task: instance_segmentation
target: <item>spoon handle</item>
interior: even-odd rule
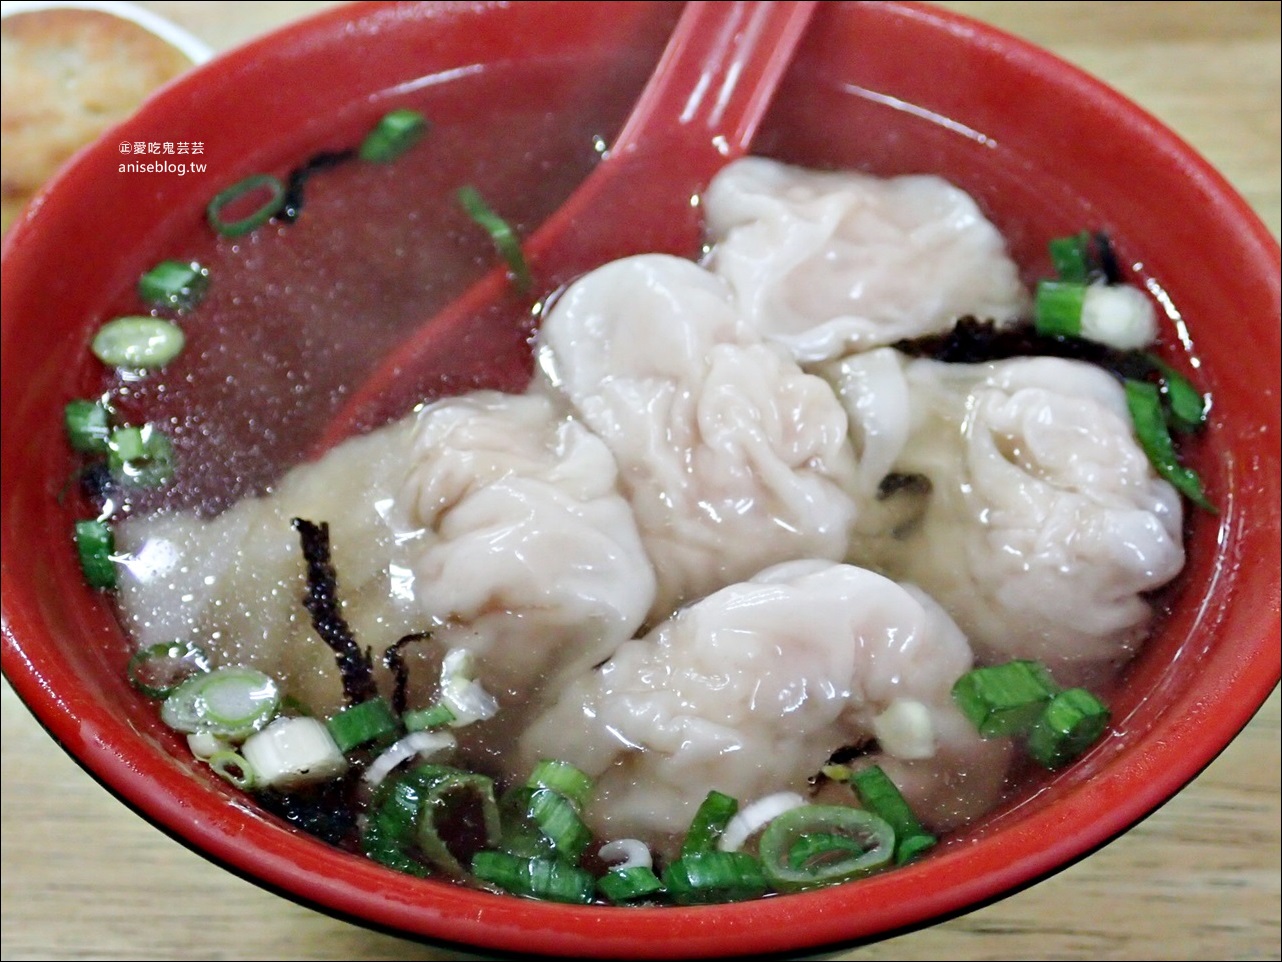
[[[610,155],[622,155],[637,150],[658,133],[669,133],[675,123],[686,138],[698,143],[701,136],[724,160],[745,154],[817,3],[809,2],[696,0],[688,3],[660,61],[610,151]]]
[[[521,244],[538,295],[545,299],[587,271],[625,256],[659,252],[686,257],[697,256],[704,236],[700,210],[692,201],[722,166],[745,153],[818,3],[793,0],[694,0],[686,5],[659,63],[619,135],[599,165],[557,211]],[[494,269],[406,339],[348,397],[311,451],[317,457],[349,436],[387,422],[452,382],[517,384],[532,364],[527,340],[536,320],[530,301],[514,297],[505,269]]]

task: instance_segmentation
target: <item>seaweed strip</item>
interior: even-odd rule
[[[307,589],[303,601],[317,633],[334,652],[342,678],[344,694],[350,704],[356,704],[378,696],[370,650],[361,650],[339,609],[336,573],[331,560],[328,523],[317,524],[300,518],[293,518],[292,525],[299,532],[301,546],[307,566]]]
[[[961,318],[951,331],[904,340],[891,345],[897,350],[913,357],[925,357],[948,363],[979,363],[1025,356],[1050,356],[1092,363],[1123,379],[1129,378],[1147,380],[1159,372],[1152,359],[1141,351],[1121,351],[1084,338],[1039,334],[1030,323],[997,328],[993,321],[981,321],[972,316]]]
[[[353,149],[338,151],[322,152],[315,155],[303,164],[291,171],[287,179],[285,191],[277,218],[282,222],[288,224],[296,221],[302,210],[304,199],[304,189],[307,181],[316,173],[336,167],[346,162],[356,159],[358,152]]]
[[[384,665],[395,676],[395,685],[392,698],[392,709],[398,715],[403,715],[407,709],[409,672],[402,651],[407,646],[430,638],[431,632],[418,632],[405,635],[387,649],[383,657]]]

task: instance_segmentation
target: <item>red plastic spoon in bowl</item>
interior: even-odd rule
[[[478,357],[477,342],[492,344],[495,354],[485,359],[492,368],[528,364],[527,337],[537,313],[536,298],[550,294],[591,269],[624,256],[652,252],[694,257],[702,244],[701,214],[694,200],[722,166],[745,153],[818,3],[814,2],[696,0],[687,4],[661,59],[623,129],[599,165],[561,208],[521,245],[533,279],[532,294],[518,294],[506,269],[496,268],[402,344],[351,394],[312,452],[318,455],[345,439],[407,413],[415,404],[468,373],[458,371],[457,357]]]

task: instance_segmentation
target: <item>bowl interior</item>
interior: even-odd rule
[[[191,504],[210,510],[262,487],[304,454],[344,386],[355,383],[417,322],[457,295],[489,266],[489,252],[469,241],[449,192],[473,182],[526,233],[548,215],[592,165],[594,136],[609,141],[662,49],[677,4],[551,3],[510,5],[364,4],[320,17],[214,61],[158,94],[136,117],[77,157],[5,238],[3,303],[4,673],[44,725],[102,783],[161,827],[234,870],[325,910],[412,935],[502,950],[593,956],[689,957],[789,950],[872,937],[976,905],[1066,865],[1148,814],[1214,759],[1278,682],[1279,298],[1277,245],[1239,197],[1179,140],[1122,98],[1043,52],[946,13],[903,3],[824,4],[759,139],[759,152],[800,164],[891,173],[940,172],[971,193],[1006,236],[1029,281],[1050,274],[1045,240],[1087,227],[1108,230],[1127,267],[1162,307],[1164,354],[1214,396],[1211,424],[1191,454],[1221,510],[1189,517],[1189,567],[1163,598],[1163,624],[1111,694],[1115,731],[1079,764],[1031,789],[916,865],[834,890],[705,909],[625,910],[544,905],[400,877],[291,831],[186,757],[186,748],[125,681],[128,647],[107,600],[83,586],[67,532],[84,507],[66,484],[75,464],[60,438],[63,403],[100,389],[102,374],[86,345],[104,319],[138,310],[132,284],[142,270],[180,250],[230,279],[210,293],[244,315],[239,339],[193,325],[190,348],[165,384],[139,382],[129,403],[179,424],[179,455],[208,443],[227,453],[190,492]],[[388,107],[420,105],[433,120],[434,147],[407,168],[335,172],[308,188],[309,216],[278,243],[216,241],[203,225],[205,203],[222,188],[254,172],[286,172],[319,153],[348,146]],[[521,386],[528,366],[525,332],[491,331],[449,359],[438,391]],[[183,173],[129,173],[123,145],[154,141],[200,143]],[[282,371],[311,373],[280,400]]]

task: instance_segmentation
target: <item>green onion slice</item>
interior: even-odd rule
[[[444,841],[442,829],[447,820],[472,818],[479,826],[485,847],[496,845],[500,835],[500,816],[494,793],[492,780],[482,775],[447,766],[425,765],[415,770],[414,776],[418,781],[421,799],[417,829],[417,843],[424,856],[439,870],[455,878],[467,878],[468,872]]]
[[[74,529],[74,539],[82,572],[88,584],[94,588],[109,589],[116,587],[117,581],[116,565],[112,557],[115,549],[114,533],[106,523],[98,520],[83,520],[76,522]]]
[[[593,780],[583,772],[569,763],[558,760],[544,759],[537,763],[526,784],[531,788],[545,788],[557,792],[566,798],[581,812],[590,800],[593,788]]]
[[[775,889],[782,892],[793,892],[863,877],[888,865],[895,854],[895,832],[887,821],[869,811],[843,806],[807,805],[784,813],[769,824],[762,835],[759,848],[764,873]]]
[[[1159,389],[1154,384],[1129,378],[1124,385],[1127,403],[1139,442],[1155,471],[1198,506],[1213,513],[1218,511],[1207,497],[1201,479],[1194,470],[1181,464],[1167,426]]]
[[[577,862],[591,840],[591,833],[579,816],[574,803],[558,792],[545,788],[536,788],[529,795],[527,812],[530,819],[549,841],[556,856],[573,864]]]
[[[1110,713],[1107,707],[1089,691],[1079,688],[1072,688],[1059,693],[1048,705],[1029,734],[1028,747],[1030,754],[1047,769],[1057,768],[1076,759],[1100,737],[1109,722]]]
[[[176,358],[182,350],[186,341],[182,330],[170,321],[150,316],[124,316],[108,322],[101,327],[91,342],[91,351],[100,361],[111,367],[134,370],[149,370],[161,368]]]
[[[529,292],[533,285],[532,277],[518,238],[510,225],[491,209],[476,189],[469,185],[458,189],[457,196],[468,215],[488,233],[496,249],[506,262],[516,290],[523,295]]]
[[[898,864],[903,864],[916,855],[936,844],[936,838],[926,831],[917,818],[896,785],[880,766],[872,765],[852,773],[850,781],[864,808],[886,821],[895,833],[895,859]]]
[[[160,262],[141,276],[138,283],[138,294],[144,302],[158,307],[187,310],[197,305],[209,286],[209,270],[196,261],[180,261],[171,259]]]
[[[959,708],[984,738],[1000,737],[1023,734],[1032,728],[1044,707],[1059,689],[1045,668],[1034,661],[1016,660],[1002,664],[973,669],[960,677],[953,686],[952,694]]]
[[[1083,283],[1043,281],[1037,285],[1034,308],[1034,325],[1037,332],[1044,335],[1080,336],[1082,312],[1087,286]]]
[[[499,803],[501,819],[501,836],[497,847],[510,854],[521,857],[553,857],[556,853],[555,843],[543,831],[531,814],[532,797],[537,790],[523,786],[517,786],[504,793]]]
[[[203,650],[193,643],[184,641],[175,641],[155,644],[139,650],[130,659],[126,673],[133,687],[147,697],[159,699],[167,697],[181,683],[195,674],[209,672],[210,666],[209,659]]]
[[[662,874],[662,883],[675,902],[684,905],[706,904],[749,900],[764,895],[770,887],[761,862],[748,853],[711,850],[688,854],[667,865]]]
[[[161,705],[161,719],[173,729],[188,733],[203,732],[218,735],[233,741],[241,740],[265,726],[277,713],[280,701],[279,687],[271,677],[258,670],[242,666],[228,666],[191,677],[177,686]]]
[[[1091,236],[1089,232],[1083,231],[1078,234],[1051,240],[1048,245],[1049,253],[1059,279],[1063,281],[1083,284],[1089,282],[1091,271],[1091,261],[1090,250]]]
[[[359,149],[359,155],[362,160],[382,163],[395,159],[419,142],[427,131],[428,123],[421,113],[408,109],[397,109],[383,116],[375,127],[364,139]]]
[[[664,887],[661,881],[651,868],[640,865],[610,870],[596,881],[597,890],[603,898],[615,904],[635,901],[662,892]]]
[[[343,709],[325,722],[340,751],[346,753],[357,747],[376,741],[386,740],[400,732],[400,722],[385,698],[379,696]]]
[[[171,442],[165,434],[150,424],[142,427],[126,426],[113,430],[108,440],[108,466],[114,478],[122,483],[136,487],[158,487],[168,482],[174,474],[174,454]]]
[[[232,750],[228,749],[215,752],[206,761],[215,772],[222,778],[238,788],[247,791],[253,788],[256,778],[253,768],[243,756]]]
[[[244,179],[218,193],[208,204],[206,213],[208,222],[213,229],[222,236],[235,237],[243,235],[266,223],[281,210],[286,196],[286,188],[280,179],[268,174],[257,174]],[[226,220],[223,215],[227,208],[256,193],[265,193],[265,198],[261,204],[246,216],[233,220]]]
[[[1206,398],[1190,381],[1174,369],[1156,357],[1148,354],[1148,359],[1161,375],[1161,392],[1171,427],[1181,432],[1192,432],[1204,427],[1209,412]]]
[[[64,409],[64,423],[69,443],[73,449],[86,453],[106,453],[108,449],[108,439],[111,429],[111,414],[105,405],[99,402],[85,399],[79,399],[69,402]]]
[[[712,789],[707,795],[697,811],[681,847],[681,857],[716,850],[718,841],[739,809],[739,803],[735,798]]]
[[[438,703],[426,708],[407,712],[402,717],[402,721],[407,731],[412,732],[435,729],[450,725],[456,718],[454,712],[446,705]]]
[[[573,904],[586,904],[592,901],[596,881],[590,873],[571,864],[552,858],[524,858],[500,851],[481,851],[472,859],[472,871],[475,877],[510,893],[540,899]]]

